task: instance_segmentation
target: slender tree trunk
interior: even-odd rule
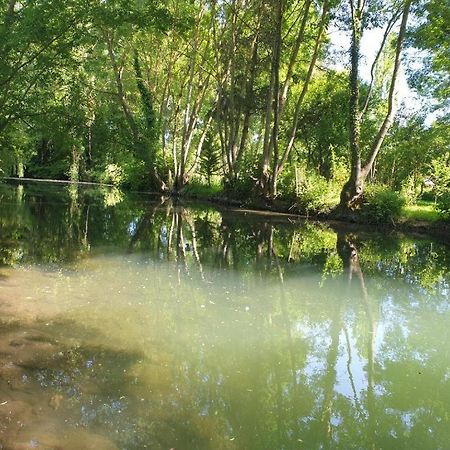
[[[244,120],[243,118],[241,137],[236,160],[236,172],[239,173],[239,165],[245,150],[246,144],[248,137],[250,125],[250,120],[252,112],[252,99],[254,90],[253,90],[255,79],[257,74],[258,54],[258,48],[261,23],[261,18],[259,14],[257,26],[257,30],[253,39],[252,42],[251,56],[249,64],[249,76],[246,84],[245,91]]]
[[[283,151],[279,150],[279,137],[280,123],[284,112],[291,80],[300,48],[305,36],[305,30],[309,16],[309,11],[312,1],[306,0],[300,18],[300,25],[290,57],[288,64],[285,78],[282,84],[279,79],[281,55],[282,35],[281,37],[283,14],[282,5],[278,4],[275,9],[275,27],[276,31],[273,50],[272,69],[273,90],[272,95],[273,101],[268,107],[266,114],[265,142],[264,146],[262,171],[260,185],[264,194],[271,198],[276,197],[278,177],[288,159],[294,144],[300,113],[320,51],[324,33],[329,16],[330,4],[329,0],[324,0],[318,25],[318,29],[308,69],[301,92],[295,104],[295,110],[291,127],[288,134],[288,141]],[[267,120],[272,121],[270,140],[266,140],[268,127]]]
[[[270,178],[270,166],[272,150],[278,152],[279,107],[279,86],[280,84],[279,77],[282,31],[282,17],[283,9],[282,0],[275,0],[273,10],[274,34],[272,52],[270,82],[267,99],[265,115],[263,155],[262,154],[259,184],[261,192],[264,196],[270,197],[271,193]]]
[[[282,156],[276,162],[274,166],[274,176],[273,176],[275,183],[279,174],[282,170],[289,157],[293,147],[297,133],[298,127],[298,123],[304,100],[306,96],[321,47],[323,37],[329,15],[329,0],[324,0],[321,17],[313,51],[308,71],[300,94],[297,100],[291,128],[288,137],[288,142]]]
[[[401,64],[401,56],[403,44],[406,32],[407,23],[412,0],[405,0],[400,28],[396,44],[396,50],[394,66],[391,81],[388,97],[388,108],[386,116],[372,145],[370,151],[367,161],[362,170],[363,178],[367,177],[373,166],[385,138],[392,124],[395,113],[395,92],[397,79]]]
[[[299,29],[291,54],[288,67],[282,88],[281,94],[280,105],[280,113],[283,114],[287,98],[290,85],[294,71],[296,66],[298,54],[301,46],[304,41],[305,35],[306,26],[308,22],[309,14],[312,0],[305,0],[303,8],[303,15]]]
[[[283,2],[279,0],[276,3],[276,30],[274,52],[274,68],[273,66],[275,81],[274,85],[273,114],[274,118],[273,119],[272,136],[271,137],[273,149],[273,164],[272,173],[269,186],[269,194],[270,198],[275,198],[277,191],[277,167],[279,155],[279,137],[280,117],[281,113],[280,106],[280,69],[281,49],[282,31],[283,9]]]
[[[104,36],[107,43],[108,53],[113,71],[115,79],[117,91],[118,98],[123,112],[128,125],[132,134],[134,142],[137,146],[140,141],[140,135],[139,130],[130,108],[126,99],[125,92],[122,80],[123,68],[118,64],[114,50],[113,45],[113,38],[110,32],[104,32]]]

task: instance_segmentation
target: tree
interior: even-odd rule
[[[311,83],[308,95],[305,99],[303,110],[300,115],[296,141],[302,151],[301,156],[302,160],[306,160],[306,167],[309,171],[313,170],[330,180],[336,174],[334,173],[336,160],[343,161],[347,158],[348,138],[347,128],[349,120],[349,112],[348,103],[349,93],[346,73],[330,71],[324,74],[317,75]]]
[[[295,10],[298,5],[279,2],[274,2],[275,6],[273,10],[274,36],[271,57],[270,82],[267,97],[264,118],[264,140],[259,183],[262,193],[271,199],[277,196],[277,184],[279,176],[290,156],[297,133],[299,118],[318,58],[324,42],[325,33],[330,17],[330,12],[335,3],[329,0],[323,0],[314,12],[312,2],[307,0],[300,11],[300,15],[293,20],[300,23],[298,29],[293,27],[287,29],[294,34],[284,33],[284,27],[289,27],[290,23],[286,17],[292,18],[293,13],[290,8]],[[299,76],[294,76],[295,67],[299,64],[298,58],[300,49],[304,51],[303,56],[305,63],[301,89],[294,95],[290,94],[293,102],[290,109],[287,103],[291,86],[294,80],[298,80]],[[283,115],[287,112],[292,113],[287,119],[289,124],[285,136],[284,149],[280,148],[280,132]],[[282,54],[282,49],[287,46],[287,42],[291,43],[287,55]],[[308,40],[307,31],[311,33],[312,39]],[[311,30],[306,30],[308,24]]]
[[[163,31],[167,30],[172,20],[168,10],[153,0],[147,0],[143,2],[134,1],[130,3],[119,0],[105,2],[98,6],[95,15],[96,34],[105,42],[116,87],[118,100],[130,131],[136,155],[145,162],[147,174],[150,178],[152,186],[163,191],[167,190],[166,184],[162,179],[159,172],[157,152],[158,147],[156,142],[157,126],[151,93],[142,76],[139,52],[136,47],[136,37],[139,31],[144,30],[148,32]],[[130,104],[124,79],[124,74],[127,63],[134,74],[134,78],[140,99],[140,111],[136,112]],[[141,121],[136,117],[139,112],[145,119]]]
[[[385,28],[384,37],[374,62],[372,70],[372,80],[361,109],[360,99],[360,83],[359,72],[361,60],[361,38],[367,23],[369,12],[366,2],[359,0],[350,0],[351,20],[351,40],[350,57],[351,61],[350,80],[350,148],[351,170],[349,179],[342,189],[339,207],[341,211],[353,210],[358,207],[362,199],[365,181],[373,166],[388,131],[392,124],[395,113],[395,89],[401,62],[401,55],[407,27],[407,23],[412,0],[405,0],[399,5],[394,3],[390,17]],[[386,100],[387,108],[384,119],[370,146],[364,163],[363,164],[360,137],[362,120],[368,109],[374,81],[374,69],[391,32],[396,22],[401,16],[401,22],[396,41],[394,63],[392,71],[388,95]]]
[[[229,3],[212,0],[211,7],[213,18],[213,64],[214,84],[217,96],[214,108],[214,124],[219,138],[222,157],[224,182],[226,186],[232,186],[240,178],[244,159],[254,127],[253,118],[262,111],[262,100],[261,87],[267,68],[267,63],[262,55],[265,47],[264,31],[264,23],[268,20],[266,8],[262,1],[254,0],[248,2],[241,0],[235,0]]]
[[[91,17],[91,3],[83,0],[71,0],[67,2],[59,0],[52,0],[48,2],[19,2],[11,0],[3,3],[0,20],[0,133],[14,122],[27,120],[43,113],[40,106],[52,92],[48,87],[59,80],[64,71],[63,67],[70,67],[73,62],[73,48],[89,39],[88,24]]]
[[[444,109],[450,107],[450,42],[449,38],[450,32],[450,2],[443,0],[419,0],[415,14],[423,19],[418,24],[412,31],[410,41],[416,48],[423,51],[422,57],[423,65],[418,71],[411,70],[411,79],[413,83],[420,91],[424,95],[432,95],[434,99],[439,100]]]

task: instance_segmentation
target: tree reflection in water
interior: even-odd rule
[[[174,205],[166,199],[112,196],[92,189],[66,190],[29,186],[19,189],[1,186],[0,228],[1,286],[0,404],[0,443],[6,447],[39,445],[43,448],[91,448],[243,448],[247,449],[302,448],[444,448],[450,439],[448,412],[450,393],[448,318],[450,250],[446,246],[429,240],[342,229],[243,212],[225,211],[194,205]]]

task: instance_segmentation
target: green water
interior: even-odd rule
[[[213,209],[196,205],[173,205],[156,197],[126,197],[115,191],[31,185],[15,187],[0,184],[0,448],[9,449],[327,449],[450,449],[450,247],[430,239],[307,223],[284,217]]]

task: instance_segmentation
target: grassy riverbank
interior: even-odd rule
[[[198,183],[192,183],[174,197],[180,201],[191,200],[204,201],[222,206],[255,211],[263,211],[269,213],[283,213],[321,221],[336,220],[332,213],[333,207],[337,204],[338,198],[335,199],[335,205],[332,198],[330,204],[319,210],[305,210],[301,199],[292,199],[280,198],[270,201],[245,191],[227,192],[218,184],[207,185]],[[444,219],[435,206],[434,202],[419,200],[416,204],[400,206],[397,215],[393,217],[378,215],[357,214],[347,219],[339,217],[337,221],[352,222],[359,225],[368,225],[433,235],[445,238],[450,237],[450,222]],[[58,183],[77,184],[77,183],[58,180],[53,180],[5,178],[4,181],[13,183],[22,182]],[[387,203],[389,199],[378,199],[378,208],[391,208]],[[112,185],[79,182],[80,185],[97,185],[111,189]],[[151,192],[141,192],[146,195]]]
[[[422,201],[418,200],[417,204],[410,205],[406,205],[403,209],[402,214],[402,218],[408,222],[414,222],[421,221],[425,222],[434,223],[441,221],[442,217],[436,209],[434,202]]]

